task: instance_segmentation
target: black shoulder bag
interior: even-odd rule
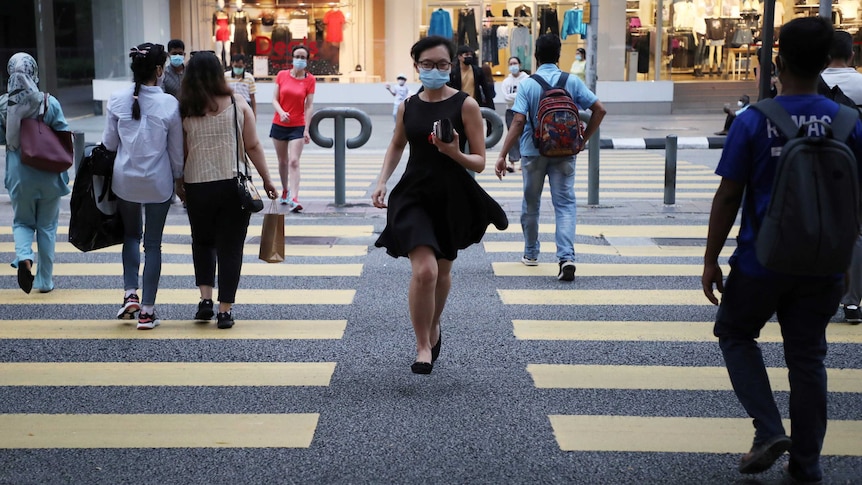
[[[231,96],[235,117],[235,128],[237,148],[236,169],[236,177],[237,189],[241,207],[246,211],[254,213],[261,211],[264,206],[263,202],[257,190],[253,184],[251,177],[248,172],[248,163],[244,161],[244,172],[240,171],[240,154],[243,150],[240,141],[240,137],[238,113],[234,97]],[[244,152],[242,158],[245,159]]]

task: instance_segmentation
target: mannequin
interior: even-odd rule
[[[706,37],[709,49],[705,65],[709,67],[709,76],[713,75],[713,67],[717,66],[719,76],[722,72],[722,62],[723,48],[725,41],[724,24],[721,18],[705,18],[706,26]]]
[[[243,0],[236,0],[235,4],[236,10],[232,16],[230,26],[233,43],[237,53],[244,54],[250,54],[248,45],[251,38],[251,23],[247,14],[243,9]]]
[[[217,9],[213,14],[212,21],[213,37],[213,41],[215,45],[215,54],[221,61],[223,66],[228,66],[225,57],[226,52],[229,56],[232,37],[232,33],[229,24],[230,18],[224,9],[225,5],[224,0],[217,0]]]

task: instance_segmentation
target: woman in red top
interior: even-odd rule
[[[299,164],[304,144],[308,144],[310,139],[307,123],[311,118],[313,98],[315,90],[315,78],[306,71],[309,50],[300,44],[292,49],[293,62],[292,69],[280,71],[277,75],[273,101],[275,111],[270,136],[273,140],[279,164],[279,172],[283,188],[280,203],[288,206],[293,213],[302,210],[298,197],[300,179]]]

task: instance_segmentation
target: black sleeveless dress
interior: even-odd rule
[[[467,93],[459,92],[448,99],[437,102],[425,102],[416,95],[405,100],[404,124],[410,149],[408,162],[404,174],[389,196],[387,218],[387,225],[376,242],[375,247],[385,247],[389,255],[407,257],[409,252],[419,246],[428,246],[433,249],[438,259],[456,260],[457,251],[480,241],[490,223],[500,230],[508,228],[507,216],[498,203],[486,193],[463,167],[449,157],[440,153],[428,140],[435,120],[449,118],[460,137],[462,151],[466,142],[461,112]]]

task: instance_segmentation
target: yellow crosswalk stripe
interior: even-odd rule
[[[529,364],[527,368],[537,388],[590,389],[683,390],[730,391],[732,387],[725,367],[638,366],[610,365]],[[862,393],[862,369],[839,369],[829,368],[828,372],[828,392]],[[773,391],[790,391],[787,368],[768,368],[767,371]]]
[[[344,238],[367,237],[373,235],[374,225],[353,226],[292,224],[289,220],[285,225],[285,237],[337,237]],[[186,224],[169,224],[164,227],[163,235],[191,235],[190,226]],[[247,236],[260,236],[261,224],[255,216],[248,228]],[[3,226],[0,230],[0,235],[12,235],[11,227]],[[68,226],[59,226],[57,234],[68,234]]]
[[[577,268],[577,276],[606,277],[629,276],[633,277],[652,276],[701,276],[703,271],[703,265],[695,264],[610,264],[578,263]],[[526,266],[520,262],[497,262],[492,264],[492,268],[496,276],[557,276],[559,269],[558,263],[544,263],[531,267]],[[727,274],[729,270],[729,266],[725,266],[721,268]]]
[[[368,249],[368,245],[343,245],[339,244],[331,245],[299,244],[293,244],[287,243],[285,247],[285,256],[296,257],[353,257],[366,256]],[[191,241],[187,243],[162,243],[162,254],[170,254],[191,255]],[[85,254],[67,242],[56,242],[55,253],[72,253]],[[0,253],[15,253],[14,242],[0,242]],[[257,255],[259,250],[259,244],[246,244],[243,249],[245,255]],[[120,253],[123,245],[117,245],[98,250],[92,253]],[[9,268],[9,265],[0,265],[0,273]],[[62,264],[55,264],[55,270],[59,268]]]
[[[342,339],[348,320],[249,320],[241,319],[238,324],[228,331],[217,329],[216,325],[186,320],[163,320],[161,325],[153,331],[136,331],[136,321],[111,319],[95,320],[37,320],[3,320],[0,324],[0,339],[113,339],[158,340],[198,339],[207,340],[233,340]]]
[[[237,293],[236,302],[243,304],[317,305],[350,305],[357,291],[352,289],[347,290],[323,289],[319,290],[307,289],[252,289],[240,288]],[[34,304],[45,305],[104,304],[119,301],[117,289],[60,289],[45,294],[37,293],[25,294],[19,289],[2,289],[0,293],[0,301],[8,305]],[[183,304],[198,303],[201,293],[196,289],[159,289],[158,296],[158,304]]]
[[[575,243],[575,254],[617,255],[623,257],[698,257],[703,258],[705,246],[629,246],[581,244]],[[486,252],[493,253],[502,252],[523,253],[524,247],[523,241],[483,241],[483,245]],[[729,257],[735,249],[733,246],[725,246],[719,256]],[[542,247],[553,247],[554,241],[541,241]]]
[[[595,341],[657,341],[680,342],[718,342],[712,333],[714,322],[650,321],[582,321],[560,320],[520,320],[513,320],[514,336],[520,340],[572,340]],[[832,343],[862,344],[862,332],[855,326],[835,324],[827,326],[827,340]],[[778,323],[770,322],[761,330],[759,342],[779,343],[783,341]]]
[[[104,448],[309,448],[320,416],[316,413],[286,414],[0,414],[0,449]]]
[[[606,199],[624,199],[663,200],[664,195],[662,191],[601,191],[600,196]],[[514,198],[521,199],[522,193],[515,191],[510,191],[490,189],[485,185],[486,192],[494,199]],[[677,191],[676,198],[680,200],[687,199],[712,199],[714,196],[714,192],[685,192]],[[580,200],[585,200],[588,194],[585,190],[575,190],[575,196]]]
[[[261,262],[243,263],[242,270],[242,276],[287,276],[302,277],[325,276],[354,277],[361,276],[363,264],[359,263],[351,264],[294,264],[290,263],[272,264]],[[123,271],[122,263],[67,263],[57,264],[54,268],[53,276],[81,276],[122,275]],[[194,264],[162,263],[161,270],[161,276],[177,276],[194,275]],[[6,273],[10,275],[17,270],[8,266],[2,270],[0,274]]]
[[[0,363],[0,386],[328,386],[336,366],[333,362],[121,362]]]
[[[576,228],[576,234],[585,236],[600,237],[628,237],[651,238],[695,238],[706,239],[708,226],[704,225],[602,225],[578,224]],[[539,233],[554,233],[556,229],[554,223],[539,223]],[[519,225],[510,225],[504,233],[522,234],[522,230]],[[739,230],[739,226],[733,226],[730,234],[736,234]]]
[[[557,290],[501,289],[497,289],[498,293],[503,303],[509,305],[606,305],[623,306],[646,305],[713,305],[706,298],[701,290],[647,290],[627,289],[623,291],[618,289],[610,290],[585,290],[579,289]]]
[[[741,454],[750,446],[754,431],[750,419],[685,417],[657,417],[578,415],[550,415],[549,419],[559,446],[563,451],[611,451],[634,452],[707,453],[728,453]],[[862,421],[840,420],[830,420],[828,434],[823,447],[823,455],[862,456]],[[785,429],[790,429],[789,420],[784,420]]]

